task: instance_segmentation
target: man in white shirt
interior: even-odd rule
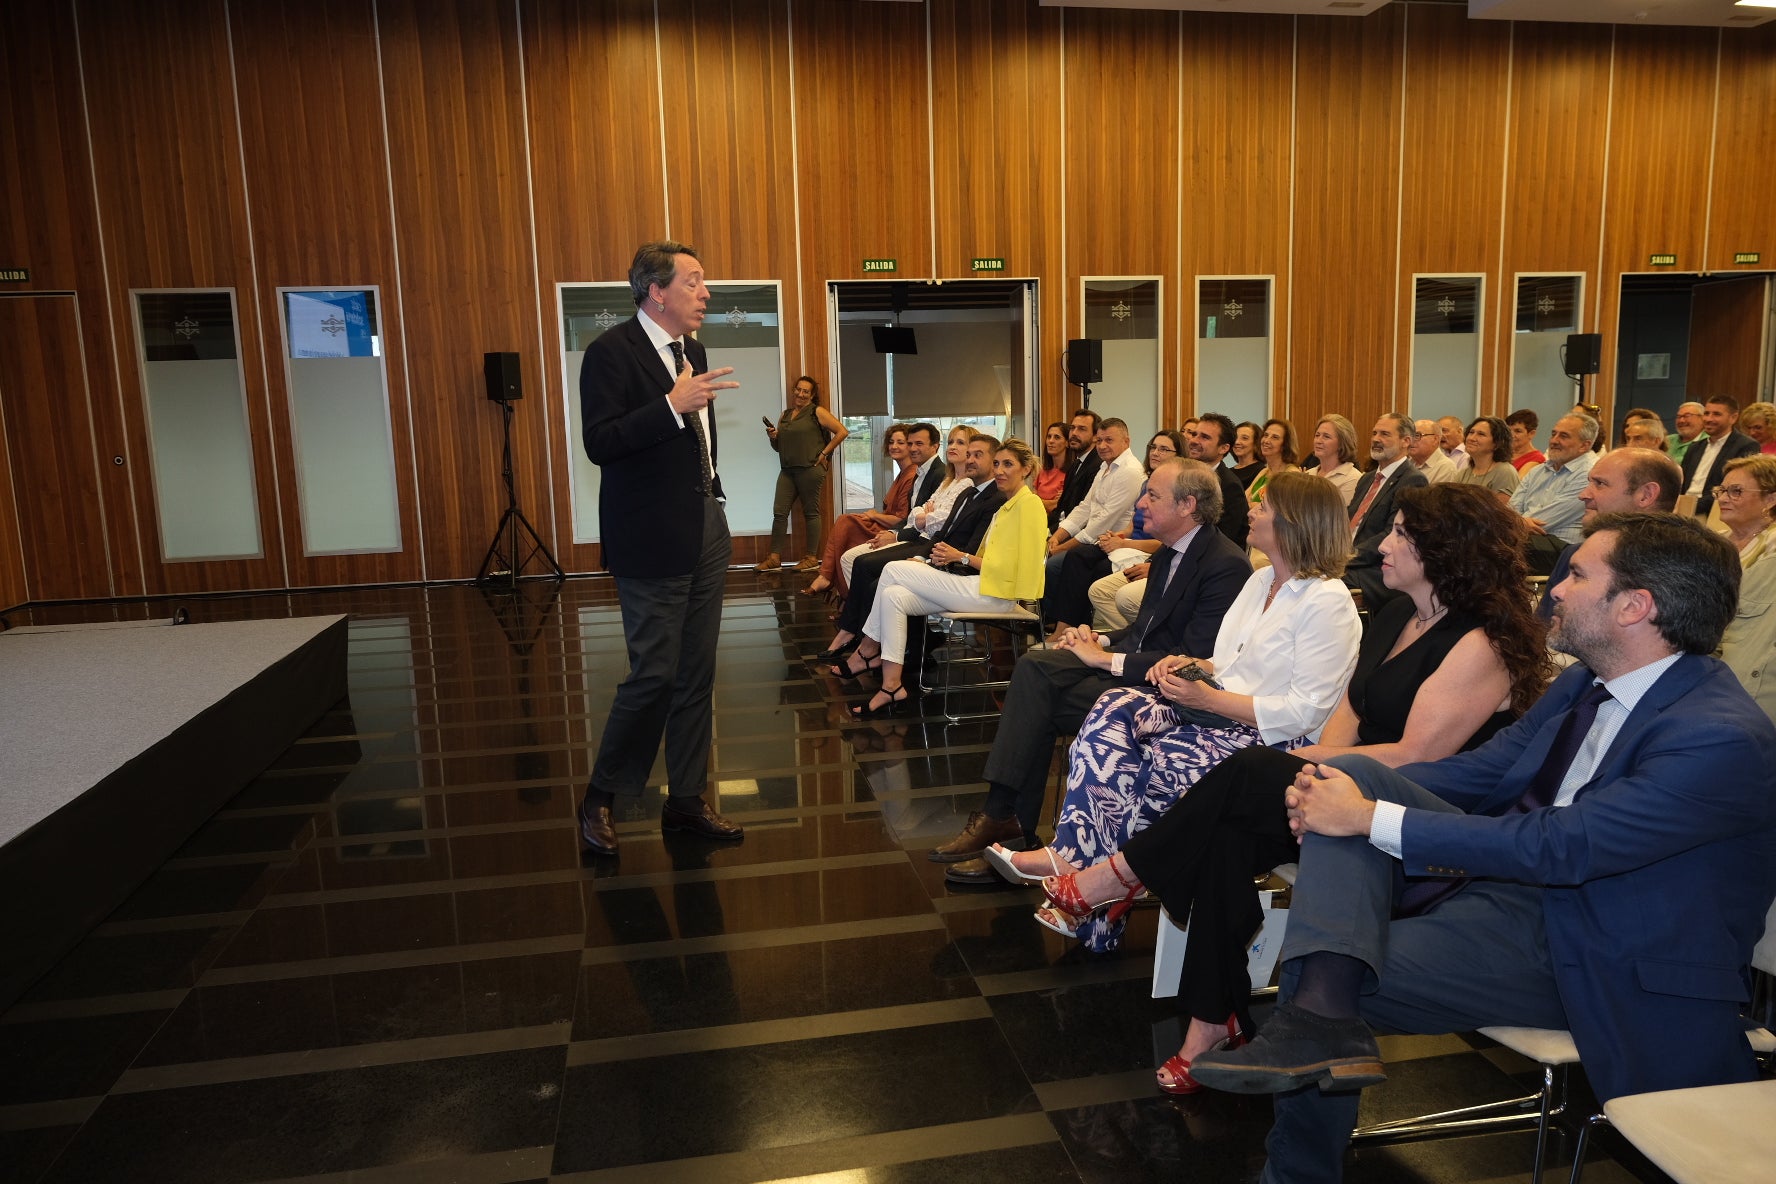
[[[1441,432],[1436,422],[1429,419],[1420,419],[1415,422],[1413,435],[1408,445],[1408,455],[1416,469],[1425,476],[1427,483],[1435,483],[1454,479],[1458,470],[1454,462],[1445,456],[1440,446]]]
[[[1528,471],[1507,503],[1522,516],[1529,531],[1525,553],[1532,575],[1548,575],[1563,550],[1583,537],[1581,520],[1585,508],[1579,499],[1598,454],[1590,449],[1600,430],[1599,422],[1587,415],[1576,413],[1559,418],[1551,432],[1544,463]]]
[[[1441,450],[1444,456],[1458,469],[1465,467],[1469,463],[1463,442],[1467,430],[1462,420],[1453,416],[1444,416],[1437,421],[1441,437]]]
[[[1304,840],[1283,958],[1282,1002],[1250,1046],[1197,1057],[1190,1074],[1210,1088],[1277,1095],[1263,1182],[1336,1181],[1364,1088],[1386,1078],[1371,1029],[1431,1034],[1505,1025],[1570,1030],[1598,1098],[1756,1078],[1757,1068],[1739,1022],[1743,972],[1776,885],[1776,805],[1767,774],[1776,758],[1776,730],[1723,664],[1708,656],[1732,617],[1740,576],[1732,547],[1694,520],[1659,514],[1624,514],[1598,518],[1557,594],[1553,642],[1578,660],[1517,723],[1474,751],[1393,770],[1355,753],[1305,767],[1284,796],[1292,830]]]
[[[1094,541],[1104,534],[1128,529],[1132,523],[1134,506],[1145,480],[1144,466],[1129,450],[1130,439],[1126,422],[1112,417],[1100,423],[1095,439],[1095,449],[1102,463],[1087,495],[1062,521],[1050,537],[1047,563],[1048,579],[1055,579],[1064,552],[1078,545],[1081,540]]]
[[[1714,501],[1714,489],[1724,477],[1726,462],[1759,453],[1760,447],[1752,437],[1736,430],[1739,408],[1738,401],[1729,395],[1711,396],[1705,403],[1703,415],[1704,433],[1690,443],[1681,463],[1686,483],[1684,493],[1698,497],[1694,514],[1707,518]]]

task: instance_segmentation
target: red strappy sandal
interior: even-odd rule
[[[1036,911],[1035,918],[1039,924],[1065,937],[1076,940],[1078,927],[1101,910],[1108,909],[1108,920],[1113,923],[1121,919],[1133,906],[1142,886],[1138,880],[1125,877],[1116,865],[1117,854],[1112,854],[1109,861],[1111,872],[1126,891],[1120,899],[1093,903],[1085,901],[1076,884],[1078,872],[1042,880],[1042,887],[1049,903]]]

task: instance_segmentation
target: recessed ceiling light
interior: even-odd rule
[[[1776,0],[1735,0],[1736,6],[1754,8],[1776,8]]]

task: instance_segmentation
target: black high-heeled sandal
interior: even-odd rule
[[[854,681],[860,679],[864,673],[880,670],[883,661],[879,652],[875,655],[865,657],[864,666],[857,670],[852,670],[849,661],[829,667],[829,671],[834,677],[844,680]]]
[[[898,714],[900,706],[909,702],[910,692],[904,684],[892,689],[884,688],[876,693],[889,695],[888,701],[879,707],[872,707],[869,702],[852,708],[850,712],[853,719],[859,722],[890,717]]]
[[[815,655],[814,661],[818,663],[833,663],[842,658],[846,657],[856,650],[861,642],[863,636],[859,634],[850,641],[838,647],[825,649]]]

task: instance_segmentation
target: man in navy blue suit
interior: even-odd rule
[[[742,828],[714,812],[704,800],[711,740],[713,683],[724,577],[732,552],[716,461],[714,402],[720,390],[737,388],[728,366],[709,371],[704,347],[690,336],[701,326],[710,294],[694,249],[670,241],[644,244],[634,256],[628,279],[639,313],[593,341],[584,356],[580,382],[584,444],[590,460],[601,466],[600,525],[604,564],[616,580],[630,671],[616,693],[578,818],[582,848],[599,855],[617,854],[612,811],[617,796],[639,797],[664,735],[667,745],[668,796],[662,810],[662,827],[720,839],[739,838]]]
[[[1278,1094],[1264,1181],[1336,1181],[1362,1087],[1384,1078],[1370,1027],[1422,1034],[1500,1025],[1570,1030],[1598,1098],[1752,1079],[1756,1068],[1737,1016],[1749,987],[1745,969],[1776,885],[1776,730],[1724,665],[1710,657],[1735,609],[1741,572],[1732,546],[1691,519],[1636,513],[1598,516],[1555,594],[1552,644],[1579,659],[1520,721],[1473,752],[1392,770],[1356,755],[1305,768],[1287,794],[1292,826],[1304,839],[1284,958],[1283,1003],[1251,1046],[1198,1058],[1191,1076],[1217,1089]]]

